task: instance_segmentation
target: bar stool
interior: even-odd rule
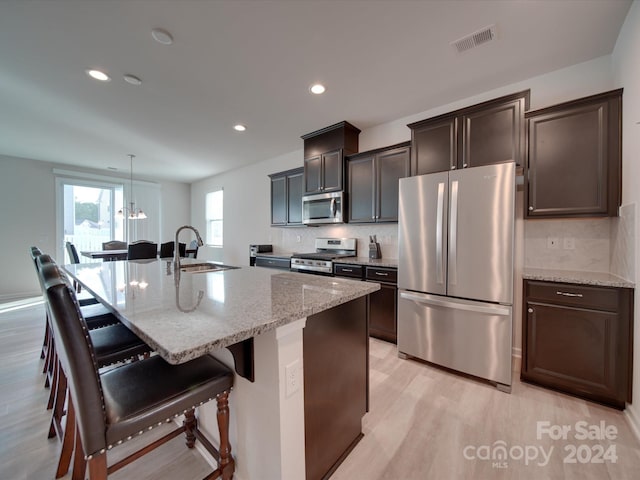
[[[69,410],[62,451],[59,460],[56,478],[60,478],[68,472],[73,455],[73,478],[83,478],[88,464],[90,480],[105,480],[108,474],[115,472],[136,459],[184,432],[187,439],[187,446],[192,449],[197,438],[216,459],[219,467],[207,478],[231,479],[235,468],[228,436],[229,417],[228,396],[233,384],[233,372],[217,360],[207,355],[180,365],[170,365],[158,356],[121,366],[100,375],[97,367],[95,351],[72,288],[61,279],[53,276],[45,283],[47,301],[50,312],[62,370],[66,373],[69,385]],[[142,449],[111,466],[107,466],[107,452],[113,447],[183,414],[185,418],[182,426]],[[197,426],[195,407],[213,399],[217,400],[217,415],[220,445],[218,450],[203,436]]]
[[[117,323],[93,329],[87,327],[88,333],[94,345],[98,369],[114,364],[136,359],[143,355],[149,355],[152,350],[148,345],[121,323]],[[59,364],[55,343],[55,336],[51,333],[50,349],[52,353],[51,359],[53,372],[51,383],[51,390],[47,407],[53,410],[48,437],[58,436],[62,440],[62,419],[64,415],[64,406],[67,390],[67,380]],[[46,294],[44,285],[48,282],[57,281],[69,282],[66,277],[48,255],[41,255],[36,261],[43,292]],[[51,317],[47,304],[47,316],[50,322]],[[79,307],[82,316],[82,310],[93,307]]]

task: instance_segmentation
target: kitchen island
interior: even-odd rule
[[[345,420],[344,412],[348,412],[350,423],[358,416],[356,437],[360,436],[360,420],[366,409],[368,364],[367,336],[367,310],[363,307],[366,296],[379,288],[377,284],[257,268],[232,269],[205,273],[181,273],[177,282],[172,263],[159,260],[66,265],[66,271],[117,315],[120,320],[157,351],[169,363],[180,363],[210,353],[234,368],[234,360],[230,353],[224,348],[251,339],[251,356],[254,366],[253,381],[238,375],[230,398],[231,414],[230,434],[236,465],[236,478],[265,480],[315,478],[306,464],[315,462],[314,457],[304,462],[311,449],[305,446],[305,418],[314,418],[316,409],[333,412],[335,418]],[[205,404],[199,411],[200,427],[215,443],[215,406]],[[317,376],[327,370],[324,365],[312,365],[328,358],[338,358],[347,368],[333,369],[330,376]],[[355,397],[351,391],[340,394],[341,385],[358,385],[361,391]],[[342,453],[346,455],[358,439],[353,437]],[[321,400],[305,398],[324,391],[327,395]],[[329,385],[319,385],[315,382],[333,382]],[[335,345],[338,355],[331,353]]]

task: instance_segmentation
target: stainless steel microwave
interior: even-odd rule
[[[331,192],[327,193],[311,194],[302,197],[303,224],[322,224],[343,223],[344,199],[344,192]]]

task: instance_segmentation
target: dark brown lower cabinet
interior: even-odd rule
[[[367,267],[365,277],[367,281],[374,281],[380,284],[380,290],[369,295],[369,335],[384,340],[397,344],[397,269],[376,267]]]
[[[367,324],[367,297],[362,297],[308,317],[303,333],[304,377],[306,480],[317,480],[328,478],[346,457],[362,437],[362,419],[368,407],[369,370]]]
[[[621,409],[631,400],[632,351],[633,333],[633,289],[605,287],[528,280],[524,280],[523,349],[522,380],[558,390]]]

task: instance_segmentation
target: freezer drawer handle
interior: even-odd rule
[[[559,295],[570,297],[577,297],[582,298],[583,296],[583,294],[575,293],[571,293],[567,292],[557,291],[556,294]]]
[[[418,303],[434,306],[439,306],[468,311],[506,316],[511,314],[510,308],[498,305],[476,304],[461,303],[456,301],[450,301],[428,295],[419,294],[408,292],[401,292],[399,297]]]

